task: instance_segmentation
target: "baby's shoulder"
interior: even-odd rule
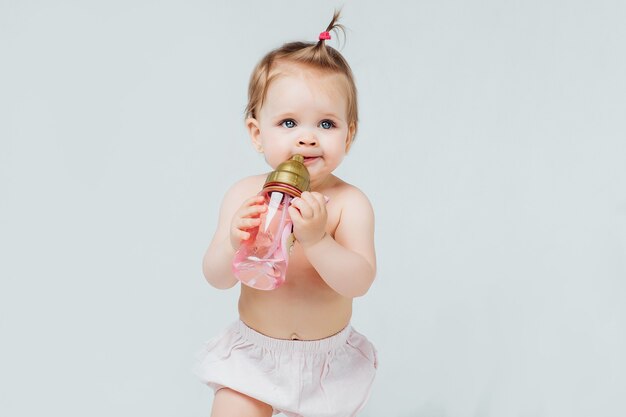
[[[370,201],[366,194],[358,187],[342,180],[338,180],[328,197],[338,202],[342,207],[359,206],[364,206],[371,207]]]
[[[241,179],[235,182],[231,187],[231,189],[243,190],[247,190],[252,188],[257,189],[257,193],[262,186],[268,174],[261,174],[259,175],[252,175]]]
[[[338,215],[337,227],[333,238],[345,245],[351,246],[360,245],[355,241],[365,242],[369,241],[374,228],[375,216],[371,202],[365,193],[358,187],[343,181],[335,187],[328,204],[329,212],[331,209],[331,204],[334,204],[333,209]]]
[[[237,207],[247,199],[254,196],[259,193],[263,185],[266,175],[254,175],[252,176],[246,177],[239,180],[232,184],[227,190],[223,199],[223,204],[228,206],[232,205]]]
[[[254,195],[260,191],[262,187],[265,180],[267,174],[263,174],[259,175],[254,175],[243,178],[237,181],[230,186],[227,192],[227,195],[237,195],[235,196],[244,195],[249,197]]]

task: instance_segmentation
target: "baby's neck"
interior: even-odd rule
[[[323,178],[317,179],[312,179],[310,185],[310,190],[316,192],[322,192],[326,189],[330,188],[337,184],[340,180],[335,176],[331,174]]]

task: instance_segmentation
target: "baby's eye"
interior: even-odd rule
[[[292,128],[296,126],[296,124],[294,120],[290,119],[287,119],[281,122],[281,126],[288,128]]]
[[[320,122],[320,126],[324,129],[330,129],[335,126],[335,123],[329,120],[324,120]]]

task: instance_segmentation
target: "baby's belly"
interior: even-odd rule
[[[297,275],[288,273],[286,282],[279,288],[269,291],[255,290],[242,284],[239,302],[239,312],[241,320],[250,327],[261,333],[274,338],[283,339],[316,340],[330,336],[342,330],[349,323],[352,312],[352,299],[346,298],[336,293],[321,280],[315,270],[298,268],[301,272]]]

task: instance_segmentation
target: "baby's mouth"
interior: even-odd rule
[[[304,157],[304,163],[306,164],[308,161],[309,163],[314,161],[318,159],[320,157],[318,156],[312,156],[310,157]]]

